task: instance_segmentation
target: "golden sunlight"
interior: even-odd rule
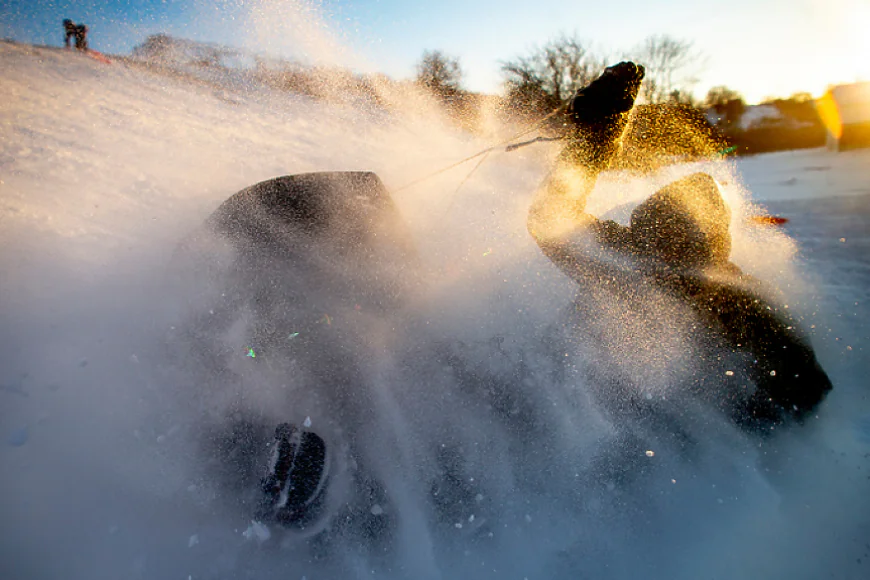
[[[839,139],[842,134],[842,121],[837,104],[831,92],[827,91],[817,102],[817,111],[822,122],[828,131],[835,139]]]

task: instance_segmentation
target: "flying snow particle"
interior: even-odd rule
[[[655,455],[654,451],[650,450],[647,450],[645,453],[646,456],[648,457],[652,457]]]
[[[770,372],[770,376],[776,376],[776,372],[775,370],[771,370]]]
[[[188,543],[188,548],[191,548],[199,543],[199,539],[198,534],[194,534],[190,536]]]
[[[251,358],[255,358],[256,356],[256,354],[253,348],[249,347],[248,350],[246,357],[247,356]]]
[[[377,515],[382,515],[384,512],[383,508],[378,504],[374,504],[376,505],[373,505],[370,511],[372,515],[379,516]]]
[[[300,333],[298,332],[294,332],[296,333],[292,333],[288,336],[288,340],[291,339],[295,338],[295,337],[299,336]]]
[[[256,520],[252,520],[250,525],[242,534],[246,540],[257,539],[260,544],[270,539],[271,533],[267,526]]]
[[[726,376],[733,376],[734,374],[734,372],[730,370],[729,370],[725,372]]]
[[[306,416],[306,418],[303,423],[304,427],[309,428],[311,427],[312,423],[310,416]]]

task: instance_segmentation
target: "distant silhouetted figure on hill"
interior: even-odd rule
[[[76,35],[76,30],[77,28],[73,21],[69,19],[64,19],[63,23],[65,34],[65,47],[70,48],[71,44],[70,42],[72,37],[73,39]]]
[[[80,50],[84,51],[88,50],[88,44],[87,39],[88,27],[83,24],[79,24],[76,28],[76,48]]]
[[[76,49],[84,51],[88,50],[87,35],[88,31],[88,27],[83,24],[76,25],[71,19],[64,19],[63,23],[65,34],[65,47],[70,48],[70,38],[75,38],[75,45]]]

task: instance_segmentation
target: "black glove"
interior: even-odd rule
[[[588,126],[610,121],[615,117],[632,110],[642,80],[645,72],[644,67],[630,62],[621,62],[606,69],[602,75],[587,86],[577,91],[570,104],[567,111],[572,122],[582,128]]]
[[[630,62],[622,62],[606,69],[602,75],[584,88],[577,91],[567,110],[570,128],[565,135],[566,146],[561,155],[564,161],[585,167],[591,172],[596,173],[608,168],[620,149],[620,144],[645,71],[643,67]]]

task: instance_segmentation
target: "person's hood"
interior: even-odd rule
[[[727,262],[730,254],[731,242],[729,230],[730,222],[730,210],[722,197],[720,188],[715,179],[705,173],[696,173],[672,183],[657,192],[637,207],[632,213],[630,222],[633,242],[638,252],[652,255],[669,264],[680,267],[706,267]]]

